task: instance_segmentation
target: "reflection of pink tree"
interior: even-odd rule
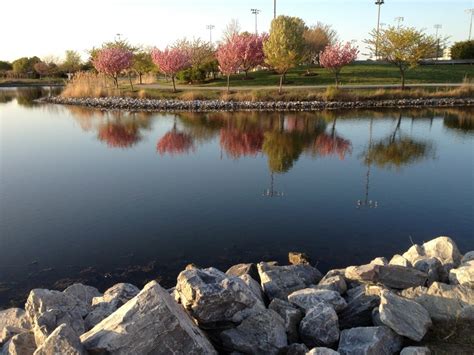
[[[128,148],[132,146],[138,142],[141,138],[139,133],[138,128],[133,122],[129,124],[123,124],[119,122],[108,122],[99,128],[98,137],[99,140],[106,142],[109,147],[116,148]]]
[[[187,154],[191,151],[194,151],[194,143],[192,137],[188,134],[181,132],[176,129],[176,123],[175,123],[172,130],[167,133],[158,141],[157,146],[157,151],[160,155],[164,155],[167,153],[171,155],[180,154]]]
[[[327,156],[337,154],[341,160],[344,160],[346,153],[352,153],[352,147],[350,141],[347,140],[336,135],[322,134],[316,138],[315,144],[320,155],[323,156]]]
[[[225,150],[227,154],[233,158],[238,158],[242,156],[254,156],[261,151],[264,137],[262,132],[260,131],[243,132],[236,129],[222,129],[220,133],[220,143],[221,147]]]

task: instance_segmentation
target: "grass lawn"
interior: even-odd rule
[[[400,76],[398,68],[392,65],[382,64],[373,64],[357,63],[343,68],[340,78],[342,85],[358,84],[362,85],[387,84],[400,84]],[[461,83],[466,77],[471,80],[474,78],[474,65],[445,65],[434,65],[420,66],[414,69],[407,71],[406,78],[406,84],[412,84],[437,83]],[[285,85],[295,86],[312,85],[334,85],[334,77],[330,72],[323,68],[316,68],[300,67],[289,71]],[[279,75],[265,70],[249,73],[253,80],[242,80],[245,76],[242,74],[231,76],[231,86],[235,87],[270,86],[277,86],[279,83]],[[216,80],[196,85],[213,87],[218,86],[226,86],[226,81],[224,77]],[[310,76],[305,75],[308,69],[316,75]],[[159,83],[164,84],[164,80]]]

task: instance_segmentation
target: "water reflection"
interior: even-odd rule
[[[36,105],[35,100],[45,96],[56,95],[61,91],[61,88],[55,87],[44,87],[38,86],[36,87],[8,88],[0,88],[0,103],[7,103],[16,100],[17,104],[24,107],[30,108]]]
[[[371,164],[372,162],[379,167],[389,169],[393,168],[398,169],[405,165],[413,164],[429,157],[433,157],[433,145],[429,142],[413,138],[407,135],[402,134],[401,129],[402,115],[400,112],[395,128],[391,134],[375,143],[367,150],[365,160],[366,164]]]

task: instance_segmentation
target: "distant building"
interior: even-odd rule
[[[443,55],[442,59],[445,60],[449,60],[453,59],[451,57],[451,48],[448,47],[443,50]]]

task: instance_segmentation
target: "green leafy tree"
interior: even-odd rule
[[[78,52],[77,52],[73,50],[67,50],[65,53],[65,59],[62,64],[61,66],[64,72],[69,73],[73,73],[80,70],[82,65],[82,61],[81,57]]]
[[[141,51],[134,54],[132,67],[134,71],[138,74],[139,80],[139,84],[142,84],[142,76],[147,73],[154,71],[155,67],[155,66],[152,60],[151,55],[149,52],[145,51]]]
[[[456,42],[451,48],[451,55],[452,59],[474,59],[474,40],[472,40],[468,41]]]
[[[6,61],[0,61],[0,71],[5,71],[12,70],[12,68],[13,68],[11,63]]]
[[[13,61],[12,66],[14,72],[18,74],[21,74],[34,73],[34,65],[42,61],[39,58],[35,56],[34,57],[27,58],[29,57],[23,57]]]
[[[281,93],[285,74],[290,69],[298,65],[303,61],[305,54],[305,43],[304,39],[305,27],[304,21],[300,18],[284,16],[280,16],[272,21],[270,32],[268,39],[264,44],[265,63],[272,67],[276,71],[280,74],[280,80],[279,93]]]
[[[379,58],[389,62],[397,66],[400,72],[402,89],[405,89],[405,76],[408,69],[416,67],[421,59],[434,57],[437,45],[437,40],[432,36],[426,34],[421,30],[411,27],[390,27],[386,29],[381,29],[378,36],[376,30],[372,31],[369,39],[364,42],[369,45],[369,49]]]

